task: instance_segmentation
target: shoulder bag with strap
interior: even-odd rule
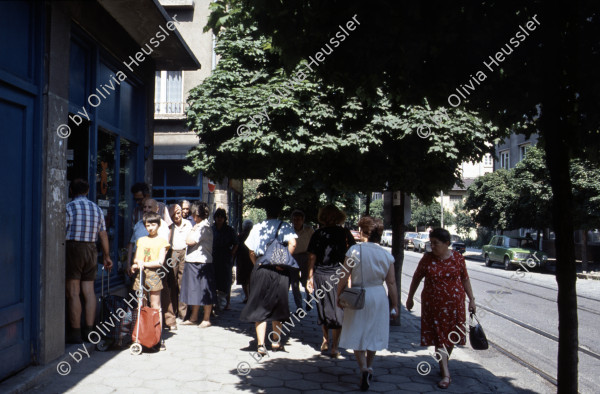
[[[284,221],[281,221],[277,229],[274,239],[269,241],[264,255],[259,257],[255,263],[259,266],[277,266],[290,269],[299,269],[299,265],[290,253],[286,245],[278,240],[278,233]]]
[[[362,283],[364,280],[362,268],[363,263],[362,256],[362,245],[363,244],[359,245],[360,251],[360,259],[359,259],[361,271],[361,288],[345,288],[340,295],[339,301],[341,305],[345,308],[356,310],[364,309],[365,299],[365,290],[362,285]]]

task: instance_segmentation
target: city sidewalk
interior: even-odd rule
[[[73,393],[104,393],[117,392],[140,393],[175,392],[179,394],[199,392],[302,393],[333,392],[358,392],[358,369],[352,354],[344,350],[340,359],[332,359],[318,351],[321,339],[321,329],[316,323],[316,310],[311,311],[290,329],[290,333],[282,341],[286,347],[286,352],[270,353],[259,361],[256,351],[253,324],[239,322],[239,317],[242,307],[240,286],[234,286],[231,311],[221,312],[210,328],[204,329],[194,326],[179,326],[179,330],[166,334],[167,351],[132,356],[128,350],[103,352],[91,351],[92,345],[86,343],[86,349],[90,349],[89,358],[84,352],[76,353],[83,345],[70,345],[65,356],[44,367],[31,367],[22,373],[0,384],[0,392]],[[429,349],[420,347],[419,318],[402,308],[402,327],[391,327],[389,351],[378,352],[374,365],[374,379],[370,387],[371,392],[408,393],[440,392],[436,385],[439,379],[437,362],[428,354]],[[452,353],[451,363],[452,383],[446,392],[461,393],[502,393],[529,392],[511,384],[512,378],[496,376],[468,355],[470,349],[459,348]],[[72,371],[64,376],[59,375],[56,368],[60,361],[69,363]],[[425,376],[416,371],[419,363],[425,371],[430,364],[432,371]],[[63,362],[61,372],[68,370]],[[503,375],[502,371],[495,370],[496,374]]]

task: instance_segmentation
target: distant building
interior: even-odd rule
[[[190,91],[210,75],[217,61],[214,51],[214,38],[211,32],[204,33],[203,29],[208,21],[210,0],[160,0],[161,5],[166,9],[167,13],[181,22],[178,30],[202,65],[202,69],[171,71],[156,71],[155,82],[154,126],[154,141],[153,196],[160,201],[170,204],[185,199],[192,201],[199,200],[209,203],[211,217],[216,208],[224,208],[228,213],[228,223],[237,229],[241,229],[241,218],[242,181],[225,178],[221,183],[214,184],[202,174],[193,177],[182,168],[189,163],[186,157],[188,151],[199,143],[198,137],[194,131],[188,129],[186,122],[186,101]],[[208,190],[214,187],[214,192]]]

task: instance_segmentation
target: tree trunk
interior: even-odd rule
[[[365,210],[365,214],[366,216],[370,216],[370,212],[371,196],[372,193],[370,192],[369,191],[366,195],[366,201],[365,206],[366,204]]]
[[[395,320],[391,320],[391,325],[397,326],[401,325],[400,313],[401,307],[401,284],[402,270],[404,255],[404,251],[403,244],[405,228],[404,223],[404,216],[405,198],[404,193],[397,191],[393,191],[392,216],[392,254],[395,260],[394,265],[395,275],[398,297],[398,315]]]
[[[540,95],[542,113],[539,122],[543,142],[546,153],[546,163],[550,176],[550,182],[553,194],[552,209],[552,220],[555,233],[556,265],[556,278],[558,286],[558,329],[559,335],[557,376],[559,393],[578,393],[578,328],[575,251],[572,196],[572,188],[569,171],[571,146],[582,132],[578,128],[577,108],[572,96],[579,86],[578,76],[577,33],[574,29],[577,7],[562,7],[559,2],[550,2],[542,12],[547,27],[540,31],[544,44],[542,59],[546,66],[541,72],[545,89]]]
[[[537,229],[537,234],[536,238],[537,244],[537,249],[541,251],[542,250],[541,237],[540,239],[541,234],[541,230],[539,229]]]
[[[587,250],[588,242],[587,229],[583,229],[582,232],[582,247],[581,252],[582,266],[582,270],[587,272],[588,268]]]

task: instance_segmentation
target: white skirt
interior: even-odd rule
[[[389,337],[389,304],[387,295],[384,286],[366,287],[365,302],[364,308],[359,310],[344,309],[344,315],[339,346],[343,348],[355,350],[366,350],[377,351],[387,349]]]

